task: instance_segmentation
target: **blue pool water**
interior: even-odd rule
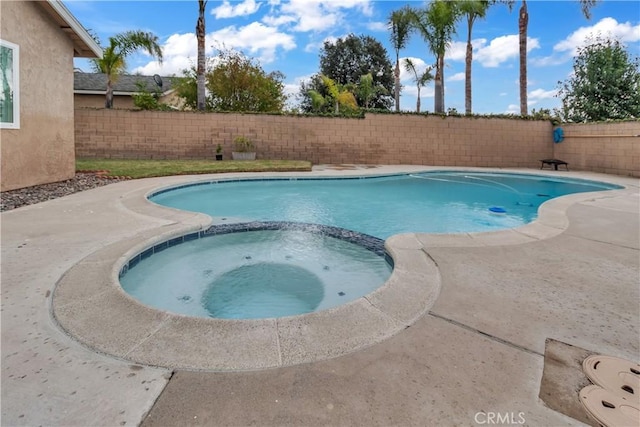
[[[326,309],[352,301],[375,290],[389,278],[392,269],[383,256],[357,244],[323,234],[294,229],[290,230],[262,230],[224,234],[187,241],[161,250],[138,262],[121,275],[120,280],[123,289],[144,304],[172,312],[191,316],[236,319],[268,318],[302,314]]]
[[[428,173],[361,179],[282,179],[210,182],[159,191],[149,199],[156,203],[180,209],[206,213],[228,224],[215,226],[205,232],[195,233],[155,245],[129,260],[119,276],[123,289],[145,304],[173,312],[192,316],[241,319],[289,316],[327,309],[354,300],[375,290],[388,279],[392,269],[385,259],[382,239],[401,232],[451,233],[495,230],[521,226],[535,219],[538,207],[549,199],[571,193],[611,189],[620,187],[595,182],[525,175],[455,172]]]
[[[537,216],[537,208],[546,200],[571,193],[606,190],[620,187],[603,183],[573,179],[561,179],[545,176],[489,173],[450,172],[431,172],[418,174],[362,179],[309,179],[253,180],[229,182],[217,181],[212,184],[191,186],[160,192],[149,198],[157,204],[234,220],[253,221],[289,221],[321,224],[340,227],[382,238],[405,232],[451,233],[488,231],[517,227],[533,221]]]

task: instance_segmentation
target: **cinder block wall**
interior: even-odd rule
[[[563,129],[565,138],[563,142],[554,145],[554,157],[569,162],[570,169],[583,170],[613,174],[640,177],[640,121],[634,122],[581,124],[568,124],[560,125]]]
[[[165,112],[87,109],[75,109],[76,155],[80,158],[175,159],[213,159],[217,144],[223,145],[225,158],[230,160],[234,137],[241,135],[248,136],[256,142],[258,159],[275,159],[308,160],[315,164],[405,164],[500,167],[539,167],[539,159],[553,157],[552,125],[545,121],[525,121],[506,119],[377,114],[367,114],[365,119],[354,119],[242,114],[206,114],[191,112]]]

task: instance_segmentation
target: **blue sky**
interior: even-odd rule
[[[300,82],[319,71],[319,52],[323,42],[353,33],[357,35],[366,34],[378,39],[386,48],[392,63],[396,61],[386,25],[389,14],[407,4],[422,8],[424,1],[326,0],[264,0],[222,1],[208,0],[206,20],[207,32],[206,46],[208,55],[215,55],[214,47],[224,43],[225,47],[238,49],[259,60],[266,71],[279,70],[285,74],[288,94],[297,94]],[[565,80],[570,74],[576,48],[582,45],[589,34],[613,35],[625,44],[633,56],[640,56],[640,7],[637,1],[601,1],[593,8],[591,20],[584,19],[578,1],[541,1],[529,0],[529,20],[528,95],[529,109],[552,108],[560,106],[559,99],[554,96],[559,80]],[[98,34],[104,44],[114,34],[129,30],[153,31],[163,44],[164,60],[161,66],[143,53],[129,57],[128,72],[145,74],[179,75],[183,69],[195,62],[197,49],[194,29],[198,14],[197,0],[167,1],[94,1],[64,0],[65,4],[84,26]],[[518,10],[520,2],[516,1],[513,12],[503,5],[492,6],[485,19],[474,24],[473,111],[478,114],[519,112],[518,65]],[[461,22],[446,57],[445,78],[445,107],[464,112],[464,59],[467,22]],[[416,33],[401,54],[424,67],[435,62],[424,41]],[[408,74],[402,73],[403,88],[400,105],[403,110],[414,111],[417,91]],[[433,111],[433,85],[429,84],[421,93],[422,110]],[[90,68],[86,60],[76,60],[76,66],[87,72]]]

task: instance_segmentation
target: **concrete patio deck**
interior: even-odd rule
[[[387,243],[405,271],[425,279],[425,273],[411,268],[415,256],[429,258],[437,267],[438,293],[426,300],[422,316],[404,319],[389,335],[371,337],[349,351],[295,359],[298,364],[257,371],[229,372],[198,371],[155,367],[139,363],[140,343],[124,343],[118,330],[106,337],[125,349],[115,357],[94,351],[63,332],[53,315],[52,298],[65,279],[88,284],[84,294],[71,295],[81,301],[74,313],[100,312],[102,289],[110,284],[114,263],[133,248],[159,236],[207,226],[212,220],[205,215],[160,208],[145,201],[143,195],[156,187],[209,178],[213,176],[184,176],[127,181],[2,213],[2,348],[2,425],[347,425],[487,425],[487,413],[511,414],[512,424],[541,425],[581,425],[579,421],[547,408],[538,397],[544,361],[545,341],[548,337],[593,351],[634,360],[640,359],[640,196],[638,179],[590,173],[512,170],[521,172],[605,181],[627,186],[624,190],[577,194],[553,200],[541,207],[539,221],[516,230],[458,235],[406,234],[392,237]],[[372,169],[339,170],[317,167],[311,174],[321,176],[396,173],[440,168],[386,166]],[[400,300],[378,300],[396,322]],[[161,321],[155,329],[139,331],[143,342],[164,327]],[[122,327],[134,330],[139,326],[122,317]],[[104,251],[111,253],[108,257],[95,256]],[[92,321],[83,322],[90,333]]]

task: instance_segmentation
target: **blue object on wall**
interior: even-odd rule
[[[555,143],[559,143],[563,141],[564,137],[564,132],[562,128],[560,126],[553,131],[553,138]]]

